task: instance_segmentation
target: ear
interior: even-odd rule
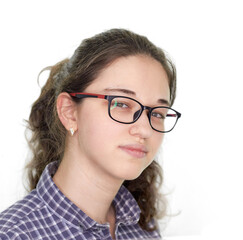
[[[57,99],[57,112],[60,120],[64,127],[69,131],[71,127],[75,132],[77,129],[77,104],[73,101],[71,96],[68,93],[64,92],[62,93],[60,93]]]

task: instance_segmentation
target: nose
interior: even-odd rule
[[[153,130],[149,122],[149,119],[147,111],[149,110],[144,110],[140,116],[137,120],[137,121],[132,124],[131,123],[131,128],[130,133],[133,135],[138,136],[141,138],[148,138],[152,135],[153,131]],[[141,111],[136,111],[138,112],[135,112],[133,117],[134,119],[135,120],[139,115]]]

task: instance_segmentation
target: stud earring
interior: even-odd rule
[[[73,130],[75,129],[71,128],[70,129],[71,136],[73,136],[75,131]]]

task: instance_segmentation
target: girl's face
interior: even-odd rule
[[[103,99],[93,98],[85,98],[78,106],[78,119],[77,123],[78,143],[78,154],[80,161],[84,162],[89,172],[94,170],[99,174],[104,174],[120,180],[131,180],[137,178],[141,173],[153,160],[163,140],[163,134],[155,131],[151,127],[147,115],[147,110],[145,110],[137,121],[131,124],[125,124],[119,123],[111,119],[108,114],[108,101]],[[160,98],[169,102],[170,94],[167,75],[161,64],[152,58],[141,55],[131,56],[118,59],[102,71],[98,78],[93,81],[93,83],[86,88],[85,92],[98,94],[127,96],[135,99],[144,105],[152,107],[163,105],[157,102]]]

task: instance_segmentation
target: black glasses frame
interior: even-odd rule
[[[79,99],[86,98],[95,98],[106,99],[108,102],[108,113],[111,119],[117,122],[124,124],[131,124],[135,122],[139,119],[142,114],[144,110],[148,110],[148,117],[150,125],[152,129],[158,132],[165,133],[169,132],[173,130],[178,120],[181,116],[181,113],[169,107],[163,106],[151,107],[142,105],[142,104],[135,99],[129,97],[116,95],[104,95],[100,94],[86,93],[79,92],[77,93],[69,93],[72,97],[79,98]],[[111,116],[110,109],[111,103],[114,98],[124,98],[132,100],[138,103],[141,107],[141,109],[134,120],[130,122],[125,122],[119,121],[115,119]],[[158,109],[156,108],[163,108],[173,110],[176,114],[176,120],[174,125],[170,130],[166,131],[161,131],[154,128],[151,123],[151,114],[154,109]],[[167,117],[175,117],[175,115],[173,114],[167,114]]]

